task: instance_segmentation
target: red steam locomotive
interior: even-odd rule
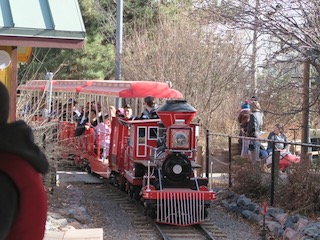
[[[198,177],[194,170],[202,166],[195,162],[198,132],[198,125],[192,122],[197,111],[183,99],[181,93],[169,87],[166,83],[142,81],[103,81],[93,80],[89,81],[55,80],[50,84],[50,93],[48,89],[48,81],[35,80],[19,86],[22,96],[28,96],[29,100],[40,99],[47,99],[50,94],[50,103],[51,113],[55,111],[57,116],[50,115],[50,122],[56,122],[59,142],[68,148],[68,154],[74,156],[75,164],[112,181],[114,185],[129,193],[131,197],[142,202],[145,208],[145,213],[159,223],[184,226],[198,224],[204,222],[210,202],[215,199],[215,192],[208,189],[208,179],[204,177]],[[147,96],[153,96],[160,99],[168,99],[157,109],[158,119],[130,120],[120,116],[111,118],[111,134],[88,127],[81,136],[75,136],[78,123],[73,117],[74,106],[76,102],[82,102],[84,107],[87,103],[88,110],[106,111],[115,98],[125,98],[134,102],[136,112],[141,111],[142,99]],[[108,144],[101,145],[101,139],[108,139]],[[43,115],[41,121],[46,121]],[[41,108],[38,103],[37,111]]]

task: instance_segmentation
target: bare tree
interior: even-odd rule
[[[319,22],[320,2],[315,0],[287,0],[283,1],[271,0],[222,0],[217,2],[211,1],[206,1],[206,5],[202,5],[201,9],[207,13],[214,19],[218,18],[223,25],[228,28],[239,31],[248,30],[251,34],[251,45],[255,44],[259,52],[252,50],[252,59],[260,59],[260,65],[256,66],[252,63],[252,70],[257,71],[257,77],[259,81],[259,93],[264,99],[263,105],[267,112],[270,122],[279,121],[284,123],[299,122],[300,115],[302,108],[302,68],[304,59],[309,59],[313,67],[311,77],[318,76],[320,72],[319,53],[320,33]],[[312,85],[310,89],[312,98],[310,102],[311,112],[311,123],[315,119],[318,114],[318,84],[312,80]],[[257,68],[258,67],[263,67],[263,71]]]
[[[174,17],[169,19],[164,17],[159,18],[159,23],[155,32],[151,33],[145,29],[136,29],[134,37],[126,38],[124,46],[123,73],[124,79],[138,80],[145,79],[143,80],[171,81],[174,87],[182,92],[187,100],[198,110],[198,116],[201,120],[204,127],[221,131],[229,131],[233,126],[241,101],[246,98],[246,84],[248,73],[247,69],[248,64],[245,60],[246,49],[239,44],[241,38],[231,32],[226,32],[219,30],[219,24],[210,20],[203,14],[194,12],[193,14],[178,14]]]
[[[233,0],[229,1],[222,1],[221,5],[211,4],[205,9],[210,12],[214,17],[218,16],[225,20],[226,24],[233,28],[242,29],[257,30],[260,34],[269,35],[273,49],[273,53],[272,57],[278,57],[277,60],[288,60],[309,58],[313,66],[320,72],[319,55],[320,31],[319,24],[320,2],[316,0],[292,0],[280,1],[272,0],[262,1],[256,0],[252,1],[238,0]]]

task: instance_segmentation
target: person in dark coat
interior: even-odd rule
[[[144,108],[145,108],[140,117],[140,119],[155,119],[159,118],[159,117],[156,111],[157,110],[157,106],[155,100],[155,98],[151,96],[148,96],[144,98]]]
[[[250,107],[251,111],[250,118],[248,125],[247,134],[250,137],[256,138],[257,139],[250,142],[252,142],[251,147],[249,145],[249,148],[251,152],[253,162],[257,162],[260,161],[259,155],[260,151],[260,147],[261,143],[258,139],[261,138],[264,119],[264,114],[258,101],[254,101],[250,102]]]
[[[1,186],[0,191],[0,239],[13,240],[26,240],[28,239],[39,240],[43,239],[45,228],[47,213],[47,198],[41,175],[47,173],[49,168],[49,164],[44,154],[34,142],[34,137],[31,128],[23,121],[16,121],[11,123],[7,123],[9,112],[9,95],[6,86],[0,82],[0,177]]]
[[[239,112],[238,119],[237,118],[240,127],[240,131],[239,136],[243,136],[247,137],[247,132],[246,134],[248,124],[250,119],[250,106],[248,102],[247,101],[241,105],[241,111]],[[243,139],[239,138],[239,142],[240,148],[241,157],[246,158],[248,158],[249,152],[249,144],[250,140],[246,139]]]

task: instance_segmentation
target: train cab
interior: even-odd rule
[[[121,118],[114,118],[112,122],[111,141],[109,156],[112,171],[117,175],[124,175],[124,178],[119,180],[121,185],[125,184],[124,179],[132,185],[141,187],[144,173],[147,166],[147,159],[150,159],[157,146],[158,126],[159,119],[143,120],[128,120]]]

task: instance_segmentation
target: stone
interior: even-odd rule
[[[283,236],[283,240],[300,240],[301,235],[299,234],[300,233],[290,228],[287,228],[284,232]]]

